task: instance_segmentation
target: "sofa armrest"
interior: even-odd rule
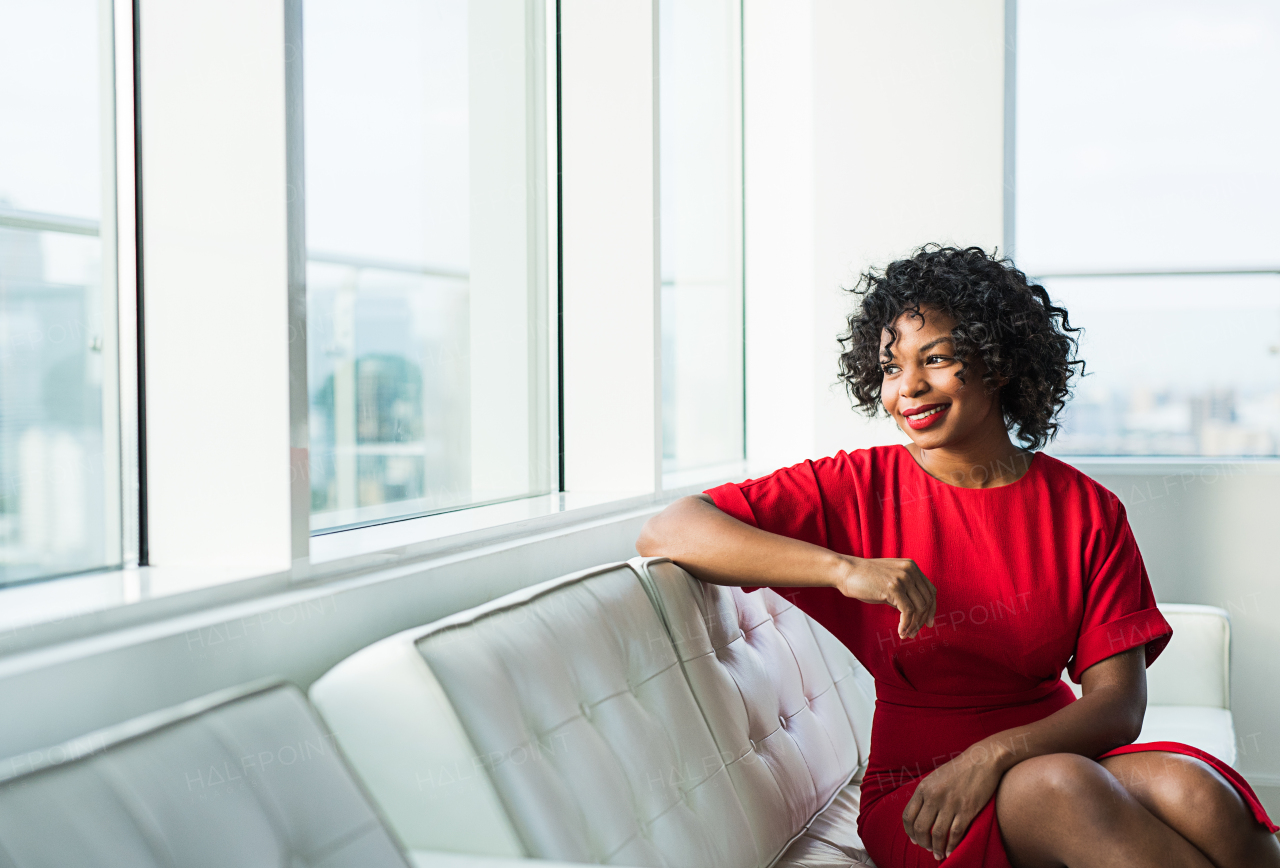
[[[1173,637],[1161,655],[1147,671],[1148,706],[1196,706],[1230,709],[1229,678],[1230,619],[1227,611],[1217,607],[1187,604],[1160,604],[1160,610],[1173,628]]]
[[[1221,608],[1194,604],[1160,604],[1160,610],[1173,629],[1173,637],[1160,656],[1147,670],[1148,706],[1202,707],[1229,710],[1230,622],[1228,613]],[[1062,676],[1078,698],[1082,695],[1081,686],[1070,681],[1065,669]]]

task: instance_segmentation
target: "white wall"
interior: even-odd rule
[[[837,336],[851,305],[846,289],[869,264],[882,265],[929,241],[993,248],[1001,242],[1003,221],[1003,139],[1004,3],[1000,0],[959,3],[931,0],[886,3],[875,0],[746,0],[746,61],[748,452],[753,472],[852,448],[903,439],[887,419],[870,424],[854,413],[836,379]]]

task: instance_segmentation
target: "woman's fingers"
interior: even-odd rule
[[[912,578],[907,567],[906,563],[892,565],[895,570],[886,589],[888,599],[904,616],[900,624],[899,634],[901,638],[906,638],[914,634],[915,616],[918,603],[912,596]]]
[[[933,615],[936,605],[936,588],[916,565],[912,561],[912,570],[914,574],[915,586],[918,590],[924,604],[921,614],[921,626],[932,626]]]
[[[930,847],[936,859],[941,860],[947,855],[947,848],[950,834],[954,823],[957,818],[948,810],[944,808],[938,814],[932,826],[930,838]]]
[[[904,829],[910,839],[916,843],[921,843],[916,840],[915,830],[915,822],[924,804],[924,800],[920,792],[919,787],[915,791],[904,810],[903,815],[903,821]]]
[[[914,621],[913,615],[915,606],[905,588],[891,592],[889,599],[891,604],[900,611],[900,620],[898,632],[900,638],[906,638],[912,635],[912,629]]]
[[[897,607],[905,614],[905,622],[900,633],[903,638],[913,637],[918,631],[923,622],[921,616],[925,604],[918,590],[908,587],[899,592],[900,602]]]
[[[897,589],[900,602],[895,602],[899,609],[908,615],[905,633],[900,632],[904,638],[913,636],[926,625],[931,625],[932,613],[936,604],[936,593],[933,585],[928,580],[913,561],[905,560],[901,564],[902,572],[898,577]]]
[[[926,849],[932,850],[933,846],[931,830],[937,817],[937,810],[927,803],[924,803],[912,822],[905,825],[908,835],[914,843]]]
[[[950,830],[944,854],[944,858],[950,856],[958,846],[968,828],[972,818],[966,818],[961,815],[956,815],[950,825]]]

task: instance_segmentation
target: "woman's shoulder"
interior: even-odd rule
[[[833,455],[808,461],[816,474],[849,475],[859,477],[863,477],[869,474],[878,474],[888,469],[899,467],[904,458],[914,463],[907,449],[898,444],[890,444],[857,449],[849,451],[841,450]]]
[[[1082,501],[1107,513],[1123,512],[1123,506],[1117,495],[1078,468],[1068,463],[1043,452],[1038,452],[1036,459],[1040,466],[1039,471],[1047,481],[1051,490],[1056,494],[1069,496],[1078,502]]]
[[[759,491],[810,490],[846,494],[848,490],[861,488],[864,481],[895,474],[903,456],[911,458],[906,449],[898,445],[891,445],[839,451],[832,455],[810,459],[778,469],[769,474],[746,480],[736,486],[745,492],[749,490]]]

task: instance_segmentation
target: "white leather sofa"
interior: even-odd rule
[[[833,637],[776,594],[703,585],[663,559],[636,559],[557,579],[374,644],[345,660],[314,684],[310,693],[325,722],[291,684],[268,682],[227,690],[0,763],[0,867],[292,865],[301,868],[567,868],[578,863],[709,868],[871,866],[856,833],[860,780],[867,758],[874,693],[871,677]],[[1176,636],[1149,672],[1149,708],[1141,740],[1183,740],[1232,762],[1236,751],[1229,708],[1229,621],[1224,611],[1204,606],[1164,605]]]
[[[309,693],[399,837],[428,866],[431,851],[625,865],[700,868],[870,865],[855,828],[874,699],[871,677],[833,637],[776,594],[703,585],[667,561],[639,559],[557,579],[372,645],[344,661],[316,682]]]
[[[636,559],[555,580],[374,644],[343,662],[313,685],[311,696],[392,824],[423,866],[441,852],[638,866],[870,866],[856,832],[860,776],[866,762],[875,691],[870,676],[835,638],[776,594],[704,585],[663,559]],[[1149,713],[1142,740],[1181,740],[1233,761],[1234,737],[1228,705],[1229,621],[1219,608],[1171,605],[1162,607],[1176,635],[1149,673]]]

